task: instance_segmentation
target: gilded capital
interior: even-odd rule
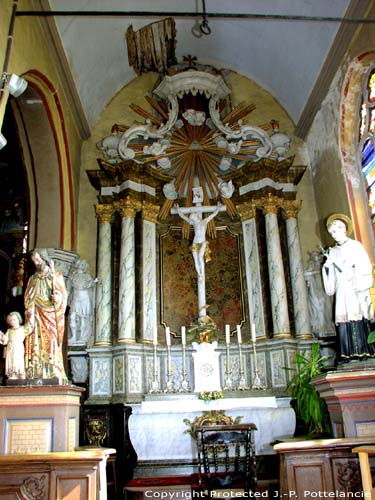
[[[120,214],[122,218],[135,218],[136,213],[140,210],[142,206],[140,201],[129,197],[127,197],[114,202],[115,209],[120,213]]]
[[[146,220],[150,222],[157,223],[158,215],[159,215],[160,207],[148,201],[144,201],[142,205],[142,216],[143,220]]]
[[[280,198],[274,195],[270,194],[267,194],[269,195],[265,197],[260,200],[260,205],[265,215],[272,214],[277,214],[281,202]]]
[[[238,213],[242,222],[251,219],[255,218],[256,212],[256,205],[252,202],[246,202],[244,203],[236,206],[237,213]]]
[[[301,200],[285,200],[282,206],[282,210],[283,214],[286,219],[291,218],[297,218],[302,202]]]
[[[112,217],[114,212],[114,208],[113,205],[105,204],[97,204],[96,206],[95,204],[96,216],[97,218],[101,224],[107,223],[111,223],[112,221]]]

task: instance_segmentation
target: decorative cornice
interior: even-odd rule
[[[282,205],[282,211],[284,218],[288,219],[291,218],[297,218],[299,212],[301,208],[302,202],[301,200],[285,200]]]
[[[119,212],[122,218],[134,218],[137,212],[141,210],[143,204],[137,199],[127,196],[127,197],[114,202],[114,207],[117,212]]]
[[[95,205],[96,215],[97,219],[98,219],[100,224],[109,223],[113,222],[112,221],[113,214],[115,210],[113,206],[114,205],[104,204],[99,204]]]
[[[160,211],[160,207],[148,201],[143,201],[142,208],[142,219],[153,223],[157,223],[158,221],[158,216]]]
[[[251,202],[246,202],[236,206],[236,209],[239,216],[242,222],[251,219],[255,218],[256,212],[256,207],[255,203]]]

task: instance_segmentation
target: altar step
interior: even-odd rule
[[[190,464],[190,471],[185,461],[175,461],[167,463],[158,461],[151,462],[139,464],[135,470],[135,477],[125,484],[125,500],[141,500],[145,499],[158,500],[191,500],[191,469],[196,475],[197,464]],[[262,455],[257,457],[257,492],[262,493],[261,498],[276,498],[279,490],[279,459],[278,455]],[[176,470],[183,469],[189,473],[176,474]],[[165,473],[167,470],[172,472]]]
[[[148,499],[165,500],[191,500],[192,496],[191,487],[191,475],[186,475],[172,476],[162,476],[142,478],[136,478],[131,480],[125,485],[124,500],[144,500]],[[273,480],[258,480],[256,490],[258,498],[272,499],[277,497],[279,489],[279,480],[271,479]]]

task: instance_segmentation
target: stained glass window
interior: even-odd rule
[[[372,222],[375,229],[375,66],[369,72],[364,84],[362,95],[362,100],[359,112],[359,149],[362,171],[364,175],[366,187],[369,203]]]

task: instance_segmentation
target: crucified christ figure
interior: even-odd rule
[[[220,212],[226,210],[226,207],[219,203],[215,206],[202,206],[199,202],[195,204],[197,206],[180,208],[176,205],[171,211],[172,214],[177,214],[184,220],[192,226],[194,230],[194,237],[191,248],[195,266],[198,277],[198,300],[199,318],[207,317],[206,309],[205,284],[205,257],[207,257],[208,249],[206,238],[206,232],[208,223]],[[203,217],[203,213],[211,213],[207,217]]]
[[[194,239],[191,248],[197,273],[199,278],[204,278],[205,272],[205,261],[209,261],[208,255],[209,249],[207,245],[206,236],[207,225],[219,212],[222,205],[218,204],[210,215],[204,218],[202,216],[202,212],[191,212],[188,217],[184,214],[180,208],[176,206],[176,211],[181,218],[193,226],[194,232]],[[195,206],[190,208],[196,208]]]

